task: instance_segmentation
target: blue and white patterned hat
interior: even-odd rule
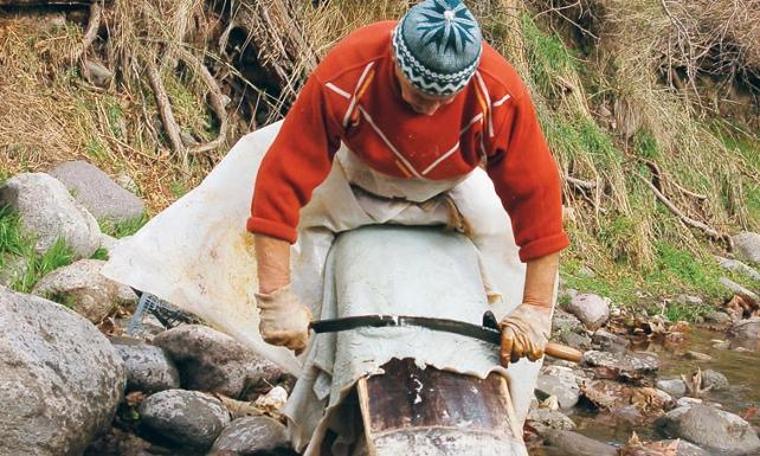
[[[480,28],[475,18],[461,0],[426,0],[411,8],[400,21],[393,32],[392,43],[397,63],[408,81],[424,93],[438,97],[445,97],[455,94],[465,87],[477,69],[482,52],[482,37]]]

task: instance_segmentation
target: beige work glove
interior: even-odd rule
[[[309,337],[309,324],[311,320],[311,313],[309,309],[300,303],[298,297],[293,293],[288,285],[268,294],[255,293],[260,320],[259,330],[265,342],[274,345],[287,347],[299,354],[306,348]]]
[[[551,308],[524,303],[516,308],[513,312],[502,320],[499,324],[501,331],[501,349],[500,356],[502,365],[507,366],[509,362],[516,362],[521,358],[525,357],[534,362],[542,357],[551,331]]]

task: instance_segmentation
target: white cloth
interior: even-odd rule
[[[257,331],[258,321],[254,304],[256,272],[251,235],[245,231],[245,220],[249,212],[253,181],[262,157],[279,130],[279,122],[243,137],[199,186],[154,218],[132,238],[117,245],[101,273],[113,279],[151,293],[199,316],[295,374],[300,372],[299,363],[287,349],[265,345]],[[480,282],[480,286],[491,286],[503,296],[503,300],[491,307],[499,320],[521,302],[526,267],[519,260],[509,220],[486,173],[478,168],[461,181],[426,182],[389,178],[362,167],[351,152],[342,147],[328,177],[314,192],[311,202],[302,209],[298,243],[292,249],[293,289],[316,315],[323,315],[321,306],[326,259],[337,233],[368,225],[388,222],[414,224],[423,218],[430,224],[446,223],[449,209],[442,198],[421,205],[399,200],[389,200],[377,206],[377,199],[353,191],[347,173],[367,191],[382,196],[403,196],[412,201],[425,201],[444,190],[474,230],[469,237],[478,250],[481,276],[490,278],[491,284]],[[540,365],[523,360],[509,366],[510,390],[518,418],[522,421],[526,415]],[[322,410],[317,407],[302,407],[314,416],[296,416],[294,441],[303,446],[309,433],[309,423],[319,422]],[[483,374],[479,361],[470,367],[469,360],[439,363],[440,368]],[[317,350],[311,349],[305,362],[310,368],[300,373],[299,384],[315,383],[321,374],[311,369]],[[314,399],[294,391],[287,410],[300,407],[297,402]],[[471,318],[477,323],[482,313],[479,308]],[[402,281],[393,286],[404,289],[406,284]]]

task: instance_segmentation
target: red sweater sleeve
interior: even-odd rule
[[[510,216],[516,242],[520,248],[519,255],[524,262],[560,251],[569,245],[569,240],[563,229],[562,222],[561,189],[558,170],[541,131],[534,107],[527,93],[524,92],[503,109],[510,109],[501,127],[496,133],[494,153],[488,157],[487,171],[504,206]]]
[[[277,136],[263,159],[256,178],[250,216],[247,222],[248,231],[267,235],[292,242],[296,241],[300,209],[310,201],[313,190],[326,178],[330,170],[332,158],[340,143],[338,126],[329,112],[322,85],[314,73],[307,81],[285,119]]]

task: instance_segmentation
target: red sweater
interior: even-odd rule
[[[449,179],[464,175],[483,163],[511,220],[521,259],[526,261],[559,251],[570,243],[562,227],[560,182],[556,165],[543,137],[527,90],[512,67],[491,46],[485,45],[478,71],[466,88],[449,105],[443,105],[431,116],[417,114],[403,101],[394,72],[390,36],[396,22],[381,22],[359,29],[337,44],[309,78],[285,119],[278,135],[262,161],[256,180],[251,215],[246,225],[249,231],[295,242],[300,209],[310,200],[313,190],[325,179],[331,168],[332,158],[342,142],[374,169],[385,174],[413,179]]]

